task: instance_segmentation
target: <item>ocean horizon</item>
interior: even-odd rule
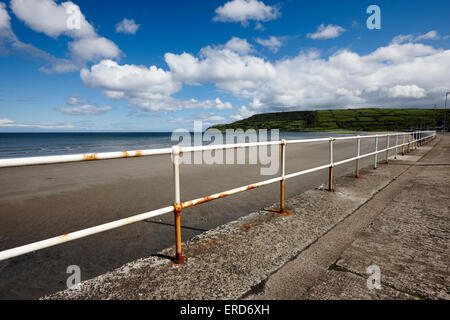
[[[171,140],[172,132],[73,132],[15,133],[0,133],[0,159],[41,156],[93,153],[134,150],[165,148],[178,144],[178,141]],[[330,136],[330,132],[279,132],[279,139],[309,139]],[[340,136],[346,134],[333,132],[333,136]],[[208,141],[203,143],[207,145]]]

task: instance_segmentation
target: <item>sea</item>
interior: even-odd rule
[[[0,159],[56,155],[76,154],[139,150],[150,149],[165,148],[170,147],[179,143],[179,139],[173,139],[172,132],[95,132],[74,133],[0,133]],[[279,132],[279,139],[306,139],[348,135],[341,133],[317,132]],[[191,133],[191,140],[193,141],[193,133]],[[270,141],[270,134],[266,139]],[[223,135],[223,143],[225,143],[225,138]],[[205,146],[209,142],[204,142]]]

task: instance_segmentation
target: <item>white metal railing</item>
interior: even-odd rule
[[[180,214],[182,209],[234,194],[277,182],[280,182],[280,208],[272,210],[280,214],[291,214],[284,206],[284,188],[285,180],[328,168],[329,172],[329,181],[328,190],[333,192],[333,167],[350,162],[356,161],[356,177],[359,177],[359,159],[374,156],[374,168],[377,167],[379,153],[386,152],[386,161],[388,161],[390,149],[394,151],[396,157],[400,147],[402,154],[427,142],[436,136],[436,131],[418,131],[414,132],[408,132],[340,137],[336,137],[313,139],[287,140],[216,145],[185,147],[173,146],[172,148],[144,150],[73,155],[49,156],[25,158],[5,159],[0,159],[0,168],[35,165],[122,158],[169,154],[173,155],[173,170],[175,193],[175,204],[166,207],[85,229],[25,245],[6,250],[0,252],[0,261],[53,246],[144,220],[170,212],[175,212],[175,227],[176,253],[173,264],[183,264],[187,259],[181,255],[181,233]],[[281,175],[278,177],[247,185],[193,200],[181,202],[180,181],[180,153],[213,150],[220,150],[234,148],[246,148],[270,145],[280,145]],[[329,163],[324,165],[285,175],[286,150],[285,146],[289,144],[306,143],[312,142],[329,142]],[[334,161],[333,148],[334,142],[342,140],[356,140],[356,156],[336,162]],[[365,154],[361,154],[361,139],[375,139],[375,151]],[[387,144],[385,149],[378,149],[378,139],[387,136]],[[395,145],[390,146],[390,137],[395,137]],[[399,145],[399,137],[403,139]]]

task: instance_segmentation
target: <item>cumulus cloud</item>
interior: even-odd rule
[[[253,49],[246,39],[244,39],[236,37],[232,37],[225,45],[224,47],[238,53],[239,54],[244,55],[249,53],[253,51]]]
[[[397,85],[393,87],[388,89],[388,96],[396,98],[400,97],[413,98],[421,98],[426,96],[426,92],[425,89],[421,88],[416,85]]]
[[[116,32],[120,33],[129,34],[136,34],[137,30],[139,29],[140,25],[135,23],[134,19],[130,19],[124,18],[120,23],[116,24]]]
[[[250,20],[259,21],[266,21],[273,20],[279,17],[280,13],[278,9],[272,6],[266,5],[261,1],[255,0],[232,0],[219,7],[215,11],[216,15],[213,19],[213,21],[228,22],[239,22],[244,26],[248,25]]]
[[[204,109],[231,109],[232,105],[227,102],[223,102],[218,98],[214,100],[199,101],[194,99],[188,100],[179,100],[172,97],[171,95],[181,90],[182,84],[180,80],[176,79],[172,73],[164,70],[155,66],[120,65],[116,62],[111,60],[104,60],[88,69],[82,69],[80,74],[83,82],[86,86],[103,90],[104,94],[110,98],[115,99],[125,99],[130,102],[130,106],[146,111],[159,111],[203,108]]]
[[[0,127],[19,128],[28,128],[49,129],[74,129],[74,126],[70,124],[56,124],[52,123],[34,124],[27,124],[17,123],[13,120],[7,119],[3,118],[5,119],[0,119]]]
[[[271,36],[270,37],[265,39],[259,38],[258,37],[255,41],[259,44],[265,47],[266,47],[273,52],[276,53],[283,44],[285,37],[281,37]]]
[[[175,93],[181,89],[181,83],[173,79],[173,77],[171,73],[155,66],[149,67],[125,64],[120,66],[116,61],[108,60],[104,60],[88,69],[82,69],[80,74],[83,82],[86,86],[114,92],[118,94],[121,93],[128,93],[137,97],[151,97],[166,96]]]
[[[29,50],[33,55],[48,56],[46,59],[50,64],[50,66],[43,66],[40,70],[47,73],[57,73],[68,72],[78,70],[88,62],[95,62],[104,59],[110,59],[119,58],[121,54],[120,49],[111,41],[98,35],[95,30],[82,13],[77,5],[70,1],[64,2],[59,4],[52,0],[11,0],[11,8],[15,15],[34,31],[43,33],[55,39],[63,34],[73,39],[73,41],[68,43],[70,60],[66,59],[57,59],[46,53],[27,44]],[[79,24],[74,27],[70,23],[75,16]]]
[[[297,57],[276,62],[274,66],[276,71],[275,77],[257,87],[253,92],[254,97],[251,103],[244,107],[235,115],[238,119],[255,113],[275,110],[329,108],[362,107],[380,107],[421,106],[428,105],[437,100],[446,87],[450,86],[450,81],[444,71],[450,67],[450,50],[440,50],[420,44],[405,44],[403,45],[391,45],[380,48],[371,53],[362,56],[348,50],[341,50],[327,59],[322,58],[318,52],[300,53]]]
[[[80,74],[84,84],[89,87],[101,89],[110,98],[127,100],[131,106],[140,110],[153,111],[191,109],[232,109],[232,105],[219,99],[202,101],[177,99],[172,96],[181,90],[183,84],[198,85],[205,83],[212,83],[220,90],[250,102],[243,106],[232,117],[237,119],[261,112],[290,110],[326,108],[422,106],[434,103],[450,85],[450,79],[446,73],[450,68],[450,50],[437,49],[431,46],[418,43],[393,43],[362,55],[347,49],[341,50],[328,57],[323,57],[318,50],[301,51],[298,55],[273,61],[269,61],[253,54],[243,39],[231,41],[225,44],[203,47],[197,55],[184,52],[179,54],[165,53],[165,60],[169,69],[131,65],[121,65],[111,60],[104,60],[89,69],[83,69]]]
[[[91,37],[96,35],[94,28],[86,21],[85,17],[81,12],[79,7],[71,1],[64,2],[59,4],[52,0],[11,0],[11,8],[15,15],[28,26],[35,31],[44,33],[49,36],[55,38],[62,34],[72,37],[80,38],[83,37]],[[80,28],[68,29],[68,19],[71,15],[77,15],[80,19]]]
[[[349,50],[341,50],[327,58],[323,58],[319,51],[300,52],[297,56],[272,62],[250,54],[242,55],[220,46],[203,48],[198,56],[186,53],[179,54],[167,53],[165,57],[173,78],[185,83],[214,83],[219,89],[227,91],[240,98],[250,99],[250,103],[244,106],[233,116],[237,119],[261,112],[300,109],[391,106],[389,107],[426,105],[436,100],[438,95],[450,85],[446,72],[450,66],[450,51],[439,49],[417,43],[385,45],[366,55],[360,55]]]
[[[242,55],[226,47],[212,47],[208,46],[201,50],[198,58],[188,53],[179,54],[165,53],[165,60],[174,76],[174,78],[187,83],[212,82],[218,87],[236,94],[244,95],[247,90],[256,88],[258,85],[274,76],[275,72],[274,66],[270,63],[259,57],[248,55]]]
[[[323,24],[321,24],[315,33],[308,33],[307,36],[308,38],[316,40],[322,40],[335,38],[339,37],[342,33],[346,31],[345,29],[337,25],[331,25],[331,24],[326,26]]]
[[[83,105],[74,107],[65,107],[55,108],[55,110],[67,115],[96,115],[105,113],[113,109],[112,107],[108,106],[97,106],[86,104],[87,105]]]
[[[69,43],[69,47],[74,60],[89,61],[96,61],[105,58],[110,58],[110,59],[118,57],[120,54],[120,49],[111,41],[103,37],[91,37],[87,38],[83,38],[79,40]]]

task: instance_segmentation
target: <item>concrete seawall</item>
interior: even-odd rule
[[[287,216],[277,216],[265,210],[259,210],[237,220],[198,235],[183,243],[183,252],[188,258],[187,264],[176,267],[172,266],[167,257],[173,255],[174,248],[167,248],[157,255],[131,262],[111,272],[81,283],[79,286],[43,298],[48,299],[217,299],[270,298],[276,299],[311,298],[419,298],[448,298],[448,273],[442,271],[441,265],[448,257],[448,198],[436,206],[447,206],[447,215],[444,219],[443,237],[447,240],[433,258],[422,260],[438,266],[431,269],[438,276],[426,278],[430,285],[418,293],[410,288],[405,280],[398,290],[394,276],[395,270],[388,269],[392,279],[384,294],[367,292],[357,281],[365,278],[358,276],[370,261],[350,258],[358,255],[355,243],[361,234],[382,212],[364,215],[363,208],[403,176],[437,144],[449,158],[449,137],[439,137],[428,144],[387,164],[380,164],[377,170],[367,168],[360,171],[361,179],[347,176],[336,179],[334,192],[329,192],[320,188],[308,191],[287,200],[286,205],[294,214]],[[333,291],[321,289],[320,284],[332,283],[336,276],[330,273],[326,265],[349,270],[343,276],[357,277],[344,283],[356,283],[354,292],[361,292],[361,295],[347,296],[337,289]],[[314,256],[315,252],[324,257],[314,268],[297,270],[291,264],[299,258],[306,262],[305,253]],[[324,248],[334,248],[326,245],[340,239],[339,235],[346,234],[351,220],[360,221],[352,230],[340,247],[327,252]],[[405,203],[416,203],[417,194],[411,193],[411,199],[407,193],[403,195]],[[447,173],[443,179],[448,188],[448,167],[444,167]],[[336,261],[336,252],[339,259],[343,255],[344,259]],[[316,245],[318,250],[309,250]],[[388,201],[383,208],[390,206]]]

